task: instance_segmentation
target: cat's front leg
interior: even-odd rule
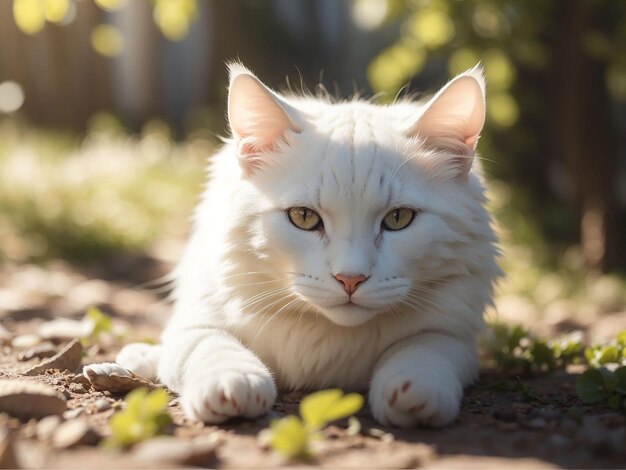
[[[415,335],[394,345],[383,354],[376,366],[371,383],[369,401],[375,419],[383,424],[407,427],[416,425],[443,426],[452,422],[458,415],[464,387],[473,381],[477,372],[477,361],[474,341],[463,341],[447,335],[433,332]]]
[[[276,386],[269,370],[254,353],[246,348],[235,338],[229,334],[217,329],[189,328],[181,331],[170,332],[164,340],[163,349],[158,370],[159,379],[169,387],[181,394],[181,403],[186,416],[191,419],[212,423],[219,423],[236,416],[254,418],[266,413],[273,406],[276,396]]]

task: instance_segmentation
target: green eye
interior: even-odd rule
[[[415,216],[415,211],[410,209],[404,208],[396,208],[388,213],[383,219],[382,224],[383,229],[391,231],[395,231],[403,229],[407,227],[411,223]]]
[[[316,230],[322,227],[322,221],[320,216],[314,211],[305,207],[296,207],[288,210],[287,212],[289,219],[293,225],[300,229],[309,231]]]

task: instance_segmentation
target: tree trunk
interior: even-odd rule
[[[617,198],[617,153],[615,135],[610,119],[609,100],[604,87],[605,65],[594,60],[585,53],[582,46],[584,36],[595,27],[594,18],[607,18],[608,12],[599,11],[602,7],[595,6],[593,12],[591,3],[579,0],[573,0],[562,6],[561,17],[562,33],[557,45],[554,73],[557,85],[555,119],[557,151],[561,154],[567,168],[580,210],[580,242],[587,267],[592,270],[607,271],[626,266],[621,210]]]

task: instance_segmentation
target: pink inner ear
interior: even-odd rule
[[[288,130],[297,130],[293,124],[279,102],[279,99],[254,77],[246,72],[234,77],[231,82],[228,107],[231,130],[236,138],[240,140],[240,154],[245,155],[251,155],[268,151],[273,149],[278,141],[283,138]]]

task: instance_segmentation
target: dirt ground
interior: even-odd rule
[[[156,283],[150,283],[168,271],[177,248],[162,246],[148,255],[120,255],[102,264],[77,268],[57,261],[46,267],[26,266],[0,266],[0,341],[3,349],[0,358],[0,411],[0,461],[0,469],[18,465],[24,468],[179,468],[194,466],[229,468],[306,467],[379,468],[618,468],[626,466],[626,416],[601,407],[587,407],[576,398],[574,387],[579,368],[531,377],[506,376],[484,371],[479,382],[466,391],[460,418],[448,428],[403,430],[378,426],[366,406],[358,415],[362,429],[356,434],[348,431],[346,422],[338,422],[324,430],[325,439],[316,444],[314,458],[305,462],[285,462],[258,443],[257,435],[272,419],[297,412],[300,395],[296,393],[281,396],[270,415],[254,422],[239,420],[215,427],[186,421],[174,394],[168,407],[174,419],[167,436],[154,439],[123,453],[113,454],[96,445],[109,434],[107,420],[120,407],[123,394],[95,390],[81,375],[83,365],[112,359],[123,342],[158,338],[159,326],[167,316],[168,306]],[[55,331],[53,322],[59,318],[80,319],[90,305],[96,305],[113,318],[114,334],[85,348],[71,371],[44,366],[71,341],[72,331],[67,325]],[[10,380],[47,384],[59,393],[63,408],[56,411],[58,418],[38,418],[36,409],[45,405],[47,398],[31,391],[9,389]],[[613,325],[623,317],[588,322],[585,329],[614,330]],[[44,362],[39,373],[26,371]]]

